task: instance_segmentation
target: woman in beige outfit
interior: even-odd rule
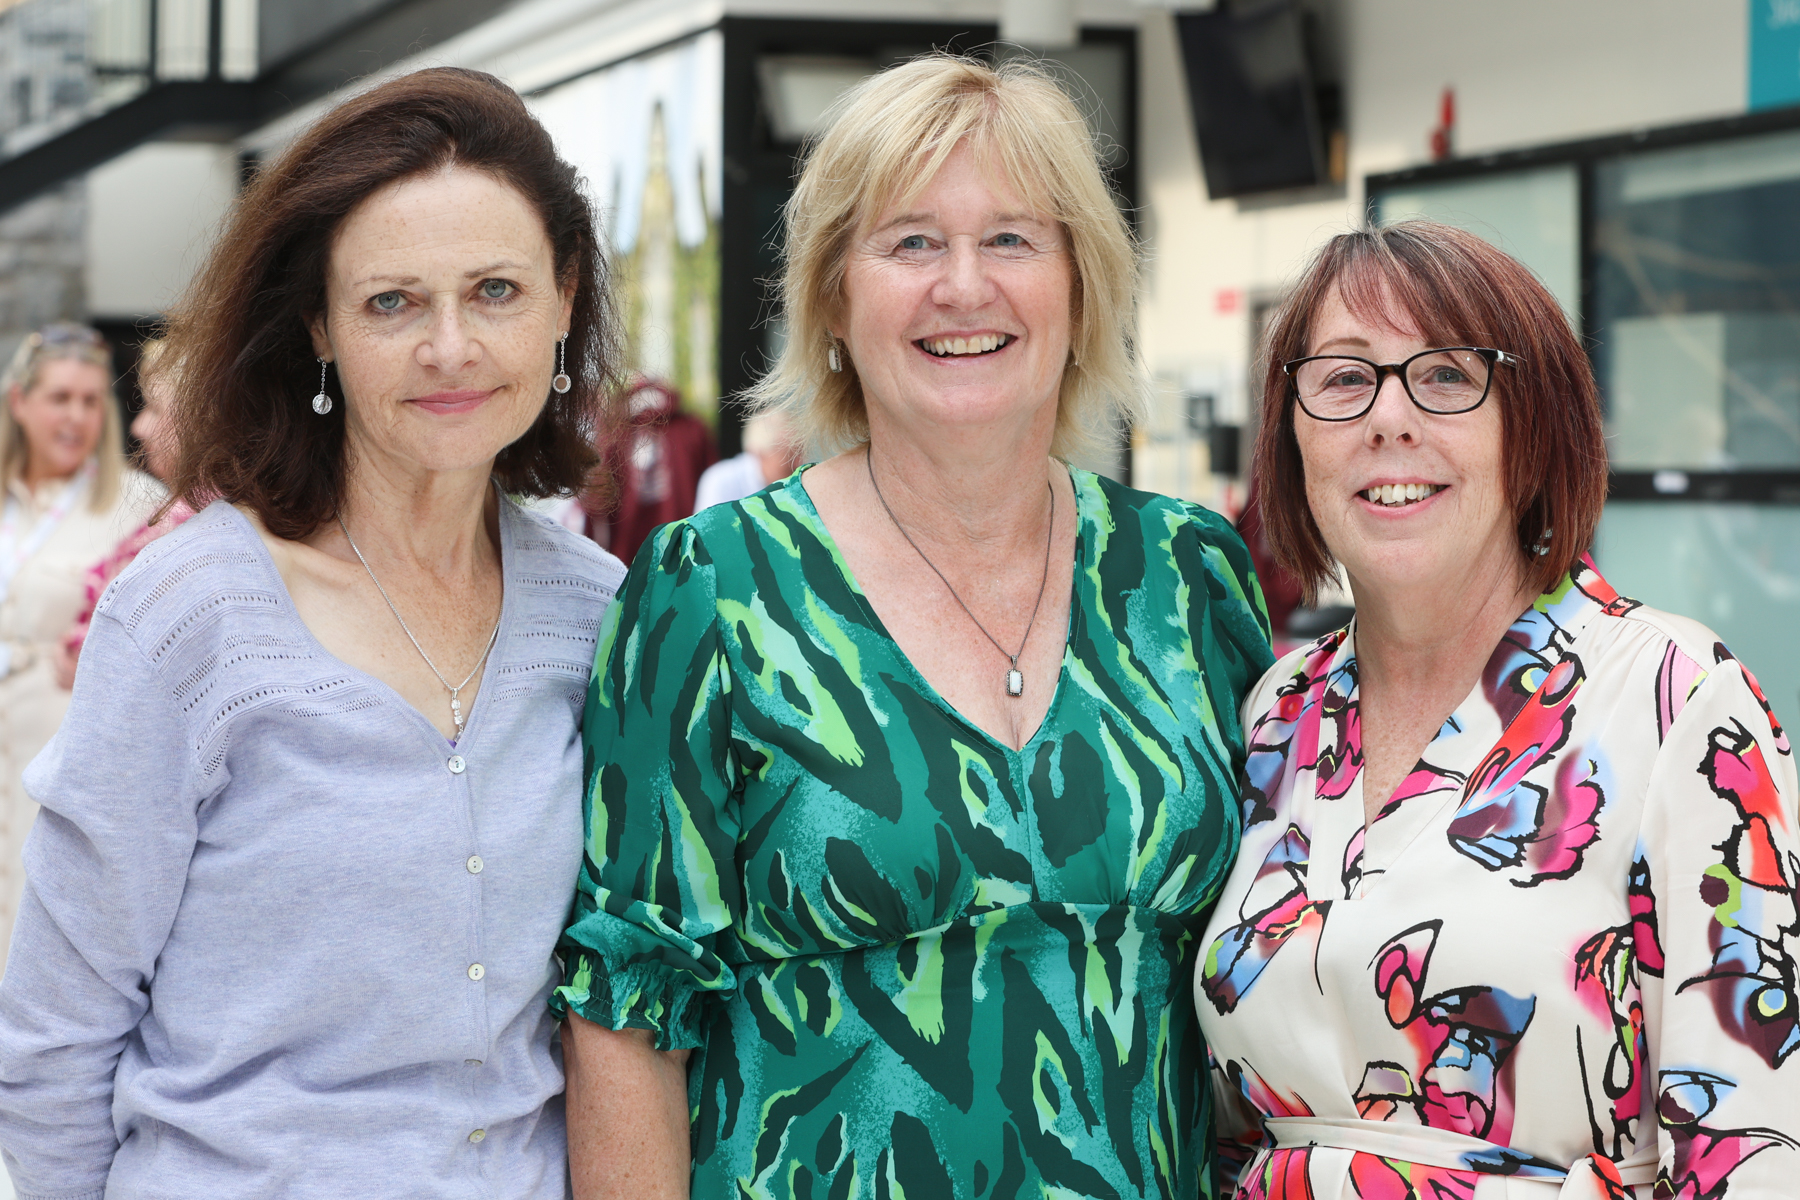
[[[125,466],[118,405],[112,389],[112,356],[97,332],[84,326],[57,324],[30,335],[14,357],[0,386],[7,399],[0,417],[0,479],[4,480],[4,503],[0,510],[0,829],[0,971],[23,891],[22,846],[39,808],[20,784],[23,769],[56,732],[71,694],[57,685],[54,673],[55,648],[84,604],[87,569],[142,523],[162,497],[154,480]]]

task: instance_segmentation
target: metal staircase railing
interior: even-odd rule
[[[0,0],[0,214],[148,140],[175,137],[225,141],[348,82],[470,27],[499,9],[506,0],[14,0]]]

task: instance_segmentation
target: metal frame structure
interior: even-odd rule
[[[204,77],[169,78],[158,75],[160,0],[145,0],[148,15],[144,86],[136,95],[0,162],[0,213],[147,141],[172,138],[223,142],[383,67],[466,30],[498,12],[505,0],[389,0],[351,19],[323,27],[308,44],[277,61],[261,64],[254,80],[231,80],[223,74],[223,0],[209,0]]]

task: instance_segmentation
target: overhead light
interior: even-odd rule
[[[764,103],[774,137],[778,142],[795,143],[822,131],[825,117],[842,94],[878,69],[873,61],[858,58],[795,55],[791,56],[763,56],[757,64]]]

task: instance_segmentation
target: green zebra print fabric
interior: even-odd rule
[[[602,630],[584,724],[588,755],[587,848],[554,1004],[607,1027],[653,1029],[659,1048],[689,1047],[695,1198],[1194,1197],[1211,1194],[1205,1053],[1192,1004],[1193,948],[1236,851],[1240,699],[1270,664],[1267,617],[1241,540],[1212,512],[1073,471],[1080,525],[1072,609],[1060,680],[1044,725],[1019,753],[1001,745],[946,706],[890,639],[846,569],[798,474],[752,497],[664,527],[639,554]]]

